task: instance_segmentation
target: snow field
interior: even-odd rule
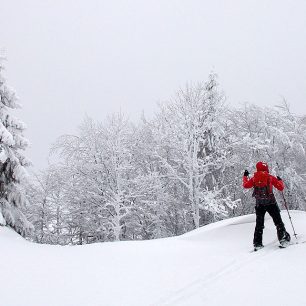
[[[178,237],[148,241],[140,241],[105,243],[80,246],[60,246],[40,245],[28,242],[6,227],[0,227],[0,305],[7,306],[73,306],[90,306],[101,305],[110,306],[209,305],[272,305],[306,305],[306,298],[303,292],[306,272],[305,259],[306,243],[294,244],[286,249],[279,249],[276,237],[276,231],[271,219],[267,215],[264,236],[265,248],[255,253],[251,251],[255,218],[254,214],[214,223]],[[306,230],[306,212],[292,211],[292,217],[300,242],[304,241]],[[292,236],[292,243],[296,242],[285,210],[281,213],[287,229]]]

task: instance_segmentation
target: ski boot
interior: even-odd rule
[[[280,248],[287,248],[285,247],[289,246],[291,238],[289,233],[287,231],[282,239],[280,239],[279,243],[280,241]]]
[[[264,246],[261,244],[257,244],[259,245],[254,245],[254,250],[255,252],[263,248]]]

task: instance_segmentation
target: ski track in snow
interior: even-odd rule
[[[177,305],[177,302],[181,302],[187,298],[193,295],[197,294],[206,290],[221,278],[228,277],[232,274],[244,268],[248,264],[260,260],[264,257],[273,255],[275,251],[279,251],[278,247],[274,244],[278,241],[274,240],[266,245],[262,250],[256,252],[252,255],[248,254],[245,254],[237,259],[232,261],[228,264],[218,270],[208,274],[203,278],[198,279],[159,300],[155,303],[151,304],[151,306],[173,306]]]

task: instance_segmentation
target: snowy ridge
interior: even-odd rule
[[[0,269],[1,273],[0,284],[0,305],[11,306],[27,305],[36,306],[47,305],[67,306],[90,305],[124,306],[147,305],[210,305],[306,305],[306,298],[304,294],[304,280],[306,272],[305,259],[306,242],[304,244],[306,229],[306,212],[292,211],[292,218],[298,234],[299,245],[292,236],[292,245],[286,249],[279,250],[273,221],[267,215],[264,236],[265,248],[252,254],[252,238],[255,221],[254,214],[226,220],[212,224],[178,237],[148,241],[141,241],[106,243],[69,247],[41,245],[28,242],[6,227],[0,226]],[[282,211],[282,216],[288,231],[292,234],[286,211]]]

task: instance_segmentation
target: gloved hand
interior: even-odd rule
[[[249,171],[247,170],[244,171],[244,176],[249,176]]]
[[[279,180],[283,180],[279,177],[281,176],[277,176],[278,181]]]

